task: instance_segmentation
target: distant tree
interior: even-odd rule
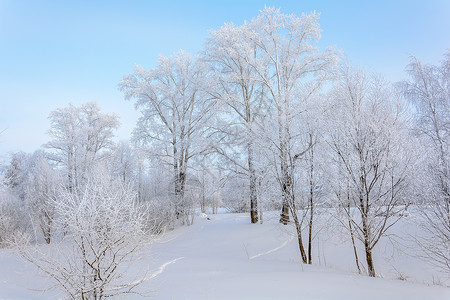
[[[424,155],[425,165],[425,174],[421,181],[422,190],[418,192],[423,204],[422,214],[423,224],[428,236],[424,238],[421,243],[430,262],[443,269],[446,273],[450,273],[450,149],[450,52],[447,52],[441,64],[436,66],[423,64],[413,56],[407,70],[410,80],[402,82],[400,86],[405,96],[416,108],[416,131],[426,151]]]
[[[336,157],[335,162],[338,169],[337,176],[334,180],[334,185],[339,203],[338,207],[342,211],[345,218],[342,223],[349,231],[353,242],[355,238],[362,242],[364,246],[368,272],[371,277],[376,276],[373,255],[373,250],[379,241],[387,232],[402,216],[401,212],[406,208],[405,203],[408,196],[408,180],[413,167],[414,157],[406,143],[408,136],[405,130],[402,108],[394,90],[380,78],[374,76],[370,77],[361,71],[354,71],[347,67],[343,67],[342,78],[333,90],[332,95],[334,105],[330,111],[329,119],[330,123],[330,146]]]
[[[0,181],[0,248],[6,247],[11,245],[11,241],[20,236],[28,236],[31,234],[30,225],[28,221],[27,212],[23,204],[23,200],[19,199],[11,189],[2,181]]]
[[[28,167],[30,159],[30,155],[22,151],[11,154],[11,158],[9,163],[6,167],[5,173],[3,177],[3,181],[6,187],[10,189],[12,193],[16,195],[19,199],[24,200],[25,196],[25,185]]]
[[[94,102],[89,102],[77,108],[71,104],[67,107],[58,109],[50,113],[49,117],[51,124],[49,134],[52,140],[43,146],[52,150],[50,158],[64,168],[67,178],[67,184],[70,190],[74,191],[80,187],[87,175],[90,167],[91,167],[103,159],[102,154],[103,151],[112,147],[113,130],[119,127],[118,116],[101,113],[98,104]]]
[[[205,93],[207,82],[204,65],[186,53],[182,51],[170,57],[161,56],[157,68],[147,71],[137,66],[133,74],[125,76],[119,85],[120,90],[124,92],[126,99],[136,99],[136,108],[141,108],[142,114],[133,133],[135,141],[147,149],[151,156],[159,158],[162,163],[170,165],[173,170],[173,177],[175,212],[180,219],[184,220],[187,211],[184,201],[186,178],[190,162],[192,158],[206,151],[208,143],[204,138],[205,123],[210,117],[213,111],[214,101]]]
[[[30,214],[42,233],[47,244],[50,244],[54,229],[54,221],[56,214],[55,204],[58,199],[60,192],[63,187],[63,182],[59,172],[55,170],[51,167],[42,151],[36,151],[30,159],[31,161],[27,174],[25,192],[25,199],[28,206]]]
[[[210,207],[213,214],[217,213],[217,209],[220,201],[220,197],[223,186],[223,183],[221,171],[214,165],[214,158],[212,157],[210,158],[205,158],[197,165],[197,169],[195,173],[198,179],[199,185],[199,190],[200,206],[202,213],[206,213],[208,205]]]
[[[136,150],[127,142],[122,141],[116,144],[113,149],[110,155],[110,162],[109,167],[111,170],[111,172],[122,180],[124,184],[138,184],[139,176],[139,169],[140,167],[139,156]]]
[[[51,233],[51,224],[53,217],[52,211],[48,206],[48,199],[43,194],[49,195],[59,187],[59,183],[56,184],[52,168],[46,164],[42,151],[36,151],[35,153],[29,154],[22,152],[12,153],[10,162],[6,167],[5,172],[2,178],[2,189],[1,196],[4,202],[1,210],[7,215],[3,215],[2,220],[6,227],[11,228],[7,232],[8,236],[12,237],[23,234],[30,234],[36,222],[45,239],[49,244]],[[11,223],[7,227],[6,223]]]

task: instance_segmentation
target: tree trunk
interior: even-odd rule
[[[201,207],[201,211],[202,213],[206,213],[206,205],[205,188],[205,170],[206,169],[202,168],[202,183],[201,188],[202,194]]]
[[[366,259],[368,268],[369,276],[371,277],[375,277],[376,275],[374,267],[372,254],[372,250],[369,246],[367,241],[366,240],[365,245]]]
[[[290,220],[289,219],[289,207],[285,198],[284,196],[283,199],[283,203],[281,212],[280,217],[280,221],[278,221],[284,225],[286,225],[288,224]]]
[[[280,223],[287,225],[289,222],[289,209],[291,205],[290,201],[292,201],[291,197],[293,197],[293,195],[291,195],[291,180],[288,168],[286,156],[281,154],[281,176],[280,181],[281,179],[282,197],[282,209],[280,217]],[[282,150],[282,154],[285,152],[283,151]]]
[[[347,207],[347,212],[349,228],[350,233],[355,257],[355,261],[357,266],[358,271],[361,275],[361,270],[360,266],[359,259],[356,246],[353,229],[352,223],[350,215],[351,215],[351,210],[350,212],[351,207],[350,205],[350,201],[349,186],[347,189],[347,202],[348,200]]]
[[[298,219],[298,217],[296,211],[295,205],[291,205],[291,213],[293,217],[296,228],[297,233],[297,237],[299,248],[300,253],[303,263],[307,264],[307,258],[305,250],[303,245],[302,236],[301,225]]]
[[[361,214],[363,228],[364,242],[366,257],[366,261],[368,269],[368,272],[370,277],[374,277],[376,276],[374,267],[372,254],[372,250],[370,246],[370,232],[369,228],[367,224],[367,217],[369,213],[369,209],[367,205],[363,205],[363,199],[361,196],[360,199],[361,208],[362,216]],[[367,201],[366,199],[367,203],[369,203],[368,199]]]
[[[177,175],[175,186],[175,190],[176,208],[176,215],[178,220],[181,216],[181,218],[183,217],[185,213],[184,196],[185,183],[186,175],[183,171],[179,171]]]
[[[308,247],[308,264],[312,264],[312,234],[313,216],[313,212],[314,214],[313,207],[313,201],[312,196],[311,194],[310,203],[310,213],[309,228]]]
[[[257,183],[256,172],[254,168],[253,161],[253,151],[252,144],[248,142],[248,165],[249,169],[250,185],[250,211],[251,223],[257,223],[258,221],[258,217],[257,196]]]
[[[46,216],[44,220],[41,221],[41,229],[45,240],[47,244],[50,244],[51,242],[51,237],[52,233],[51,230],[52,226],[52,222],[51,218]]]
[[[74,185],[73,170],[72,155],[70,151],[68,153],[68,159],[67,163],[68,171],[68,190],[71,192],[73,192],[75,187]]]
[[[352,243],[353,247],[354,254],[355,256],[355,260],[357,267],[358,271],[361,275],[361,272],[362,274],[360,266],[359,259],[356,246],[353,230],[351,225],[351,221],[349,218],[349,228],[351,236]]]
[[[278,132],[280,144],[279,145],[280,171],[280,178],[279,178],[282,191],[282,209],[280,217],[280,223],[287,225],[289,222],[289,208],[291,208],[290,198],[291,180],[289,171],[288,158],[288,148],[287,141],[288,141],[285,123],[283,120],[283,115],[282,108],[278,106]]]
[[[261,206],[260,205],[259,211],[260,209],[260,224],[263,224],[263,210]]]
[[[310,162],[310,171],[309,186],[310,188],[309,203],[310,216],[309,225],[308,250],[308,264],[312,264],[312,228],[313,224],[314,206],[314,149],[312,146],[310,152],[311,153]],[[312,136],[310,133],[310,142],[312,145]]]

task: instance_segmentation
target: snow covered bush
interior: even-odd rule
[[[124,264],[129,266],[129,262],[133,260],[139,249],[145,242],[144,217],[136,203],[135,194],[129,186],[125,185],[119,180],[114,180],[104,172],[98,171],[87,179],[85,186],[78,193],[68,190],[63,191],[54,204],[58,217],[54,220],[59,231],[59,239],[54,238],[51,246],[33,245],[20,245],[20,254],[27,260],[34,264],[44,273],[57,282],[57,286],[71,299],[100,299],[127,293],[133,293],[138,285],[145,280],[144,274],[138,279],[125,277]]]

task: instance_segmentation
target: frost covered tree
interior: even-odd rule
[[[150,155],[159,158],[162,163],[170,165],[173,170],[173,178],[175,213],[183,221],[187,210],[184,200],[186,180],[189,165],[192,158],[205,152],[208,147],[204,139],[205,123],[213,112],[214,102],[205,92],[207,83],[204,65],[195,58],[182,51],[170,57],[160,56],[158,64],[154,69],[146,70],[138,65],[133,74],[125,76],[119,85],[120,90],[124,92],[126,99],[136,99],[135,109],[141,109],[142,114],[133,133],[135,141],[142,146],[146,147]]]
[[[409,174],[412,170],[414,158],[406,143],[408,136],[405,130],[405,124],[402,118],[404,111],[394,90],[381,79],[375,76],[367,76],[363,71],[356,71],[343,67],[342,77],[332,92],[333,105],[328,118],[330,130],[329,143],[334,155],[337,170],[333,183],[338,200],[338,206],[344,218],[342,223],[349,230],[352,240],[356,239],[363,242],[368,273],[372,277],[376,276],[373,255],[373,249],[390,228],[399,220],[408,198],[408,188]],[[354,247],[356,257],[358,261],[357,251]]]
[[[304,133],[297,138],[297,142],[305,146],[310,145],[301,160],[297,162],[296,170],[295,174],[297,187],[297,207],[302,210],[301,217],[299,221],[303,229],[305,226],[308,232],[307,258],[308,264],[312,264],[312,250],[313,240],[316,233],[321,228],[316,228],[315,219],[318,214],[318,208],[323,204],[325,191],[325,179],[328,175],[327,166],[328,162],[326,152],[329,151],[324,140],[326,129],[326,122],[325,117],[327,107],[320,95],[308,105],[304,105],[304,117],[299,124]]]
[[[247,174],[249,182],[250,216],[252,223],[258,223],[258,214],[257,183],[258,179],[257,164],[255,160],[255,123],[265,109],[265,99],[261,82],[252,66],[247,62],[256,55],[257,50],[254,44],[247,36],[248,23],[238,27],[230,23],[223,26],[217,30],[211,31],[204,54],[204,59],[212,66],[216,88],[210,91],[224,106],[221,116],[223,122],[216,131],[220,136],[220,142],[216,145],[218,152],[226,157],[242,172]],[[229,151],[240,147],[239,151],[246,156],[246,162],[239,162]]]
[[[301,228],[295,205],[295,192],[294,173],[296,161],[304,155],[311,145],[300,145],[294,141],[302,129],[296,127],[297,119],[302,117],[301,105],[311,100],[317,93],[326,81],[333,77],[337,56],[333,49],[327,49],[323,52],[318,49],[317,44],[321,35],[321,31],[318,21],[319,15],[315,13],[299,16],[282,14],[279,9],[265,7],[256,18],[249,22],[245,35],[256,50],[256,55],[246,58],[246,62],[256,74],[257,80],[263,84],[266,91],[266,96],[274,108],[271,121],[265,125],[267,129],[274,128],[274,132],[267,130],[267,134],[276,158],[277,176],[281,189],[283,206],[280,220],[283,224],[287,224],[289,220],[289,210],[293,217],[296,225],[301,256],[303,261],[307,261],[306,253],[303,246]]]
[[[302,156],[305,149],[295,149],[293,143],[294,136],[298,133],[293,132],[296,120],[300,113],[299,106],[310,99],[322,86],[325,81],[331,78],[336,60],[336,54],[332,49],[328,49],[324,52],[319,51],[317,44],[320,38],[321,31],[318,21],[319,15],[315,13],[300,16],[282,14],[278,9],[267,7],[250,23],[248,36],[254,43],[260,54],[249,62],[267,89],[267,93],[275,108],[274,119],[277,132],[273,143],[277,153],[280,183],[283,196],[283,208],[281,220],[284,224],[288,219],[288,204],[294,196],[292,180],[295,160]]]
[[[131,187],[120,180],[109,176],[105,169],[97,168],[96,172],[91,172],[86,179],[86,183],[75,193],[67,189],[63,190],[57,200],[53,203],[58,217],[55,221],[60,233],[57,239],[53,239],[51,248],[40,245],[18,244],[20,254],[57,283],[57,287],[71,299],[102,299],[119,295],[137,292],[136,287],[147,279],[145,273],[139,275],[127,276],[127,269],[130,263],[137,258],[138,251],[147,241],[145,233],[145,212],[136,204],[136,196]]]
[[[200,208],[202,213],[207,213],[208,205],[211,209],[211,213],[216,214],[220,201],[220,197],[223,186],[222,173],[216,165],[215,158],[216,157],[210,156],[202,159],[196,166],[195,174],[198,181],[198,196],[200,204]]]
[[[5,173],[2,179],[5,186],[10,189],[10,191],[16,195],[19,199],[24,200],[25,196],[25,191],[26,187],[25,183],[30,159],[30,155],[24,152],[20,151],[12,154],[9,164],[6,167]]]
[[[23,200],[19,199],[13,191],[9,187],[5,185],[4,181],[0,181],[0,248],[6,247],[10,245],[12,240],[19,236],[30,235],[30,225],[27,216],[27,212],[23,204]]]
[[[63,182],[59,172],[53,169],[48,162],[43,152],[37,151],[32,155],[30,166],[27,172],[25,194],[25,199],[30,211],[30,215],[42,234],[46,243],[50,244],[54,229],[54,220],[56,216],[55,204],[59,196],[60,191],[63,186]]]
[[[440,66],[422,64],[417,58],[412,57],[407,69],[410,79],[401,83],[402,90],[405,96],[416,108],[416,131],[421,140],[422,144],[427,150],[424,155],[425,161],[425,178],[421,179],[422,190],[419,191],[423,206],[422,212],[424,220],[423,224],[429,237],[425,238],[422,243],[429,261],[438,266],[448,273],[450,272],[450,142],[450,52],[447,52]]]
[[[116,144],[113,149],[110,155],[110,160],[111,164],[109,164],[110,172],[121,179],[124,184],[134,184],[138,183],[139,179],[139,173],[140,167],[139,156],[137,152],[131,146],[128,142],[123,141]]]
[[[100,108],[96,102],[89,102],[79,107],[77,107],[71,104],[67,107],[57,109],[51,112],[49,117],[51,125],[49,133],[52,140],[43,146],[52,150],[50,158],[64,168],[67,178],[67,184],[70,190],[75,190],[80,187],[87,175],[90,168],[103,159],[102,152],[113,145],[112,139],[114,130],[118,128],[119,124],[118,117],[114,115],[106,114],[101,112]]]

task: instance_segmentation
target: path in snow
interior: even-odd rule
[[[296,241],[283,226],[274,221],[263,224],[250,224],[247,215],[239,214],[210,215],[211,220],[197,218],[193,226],[179,229],[166,235],[169,242],[154,245],[151,252],[155,255],[154,267],[180,256],[184,257],[175,264],[168,265],[162,273],[150,283],[155,292],[151,295],[157,299],[343,299],[347,300],[358,299],[408,300],[415,299],[439,300],[450,299],[449,288],[418,284],[397,280],[374,278],[332,270],[321,267],[300,264]]]

